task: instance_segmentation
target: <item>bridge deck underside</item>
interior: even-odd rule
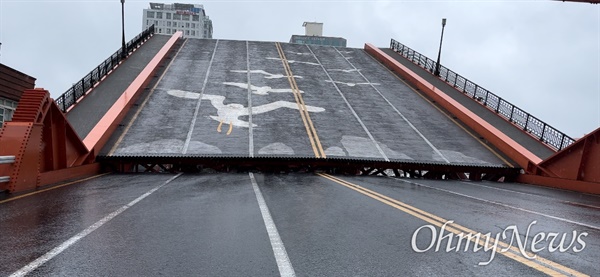
[[[124,122],[100,155],[110,156],[184,156],[189,155],[255,157],[264,156],[315,157],[322,148],[325,157],[380,160],[392,160],[501,166],[509,163],[490,150],[416,93],[361,49],[324,47],[289,44],[280,44],[311,119],[304,121],[275,43],[268,42],[187,39],[156,85],[146,96],[147,101],[130,115],[130,122]],[[311,122],[316,130],[318,142],[308,136]]]

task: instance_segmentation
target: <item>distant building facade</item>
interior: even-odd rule
[[[171,4],[155,3],[150,3],[150,9],[143,9],[143,28],[145,29],[155,24],[155,34],[160,34],[171,35],[178,31],[182,31],[184,37],[193,38],[212,38],[213,34],[213,29],[212,22],[205,12],[203,5],[175,3]]]
[[[0,128],[4,122],[11,120],[18,103],[24,90],[34,88],[36,79],[19,71],[4,65],[0,63]]]
[[[323,23],[313,22],[304,22],[302,27],[305,27],[305,35],[292,35],[292,36],[289,42],[292,43],[314,45],[320,45],[342,47],[346,47],[347,43],[346,39],[339,37],[332,37],[322,36]]]

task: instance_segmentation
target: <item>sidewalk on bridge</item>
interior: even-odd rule
[[[509,122],[503,119],[496,114],[462,93],[424,69],[389,48],[381,48],[381,50],[399,62],[449,96],[492,125],[505,134],[543,160],[554,154],[555,152],[536,139],[530,136]]]
[[[67,117],[70,123],[74,128],[81,139],[84,139],[132,82],[165,44],[171,36],[158,35],[154,35],[132,54],[103,81],[86,96],[71,110],[67,113]]]

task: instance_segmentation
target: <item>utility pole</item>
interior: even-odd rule
[[[125,0],[120,0],[120,1],[122,5],[122,51],[121,55],[123,59],[124,58],[127,56],[127,53],[125,41],[124,20],[124,6]]]
[[[434,75],[439,77],[440,75],[440,62],[442,45],[444,30],[444,28],[446,24],[446,18],[443,18],[442,21],[442,29],[440,43],[438,55],[437,59],[436,66],[434,73]]]

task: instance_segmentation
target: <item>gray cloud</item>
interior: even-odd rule
[[[432,58],[436,58],[442,17],[448,18],[442,55],[442,63],[461,74],[572,136],[579,137],[600,126],[600,5],[540,0],[536,1],[178,1],[202,4],[213,21],[215,38],[227,39],[273,41],[288,41],[291,34],[303,34],[302,21],[324,21],[324,35],[346,37],[350,47],[362,48],[365,42],[387,47],[391,37]],[[120,47],[120,4],[119,0],[103,1],[32,1],[0,0],[0,22],[1,62],[38,78],[37,85],[50,90],[55,98]],[[149,2],[126,0],[126,35],[127,41],[142,31],[142,11]]]

